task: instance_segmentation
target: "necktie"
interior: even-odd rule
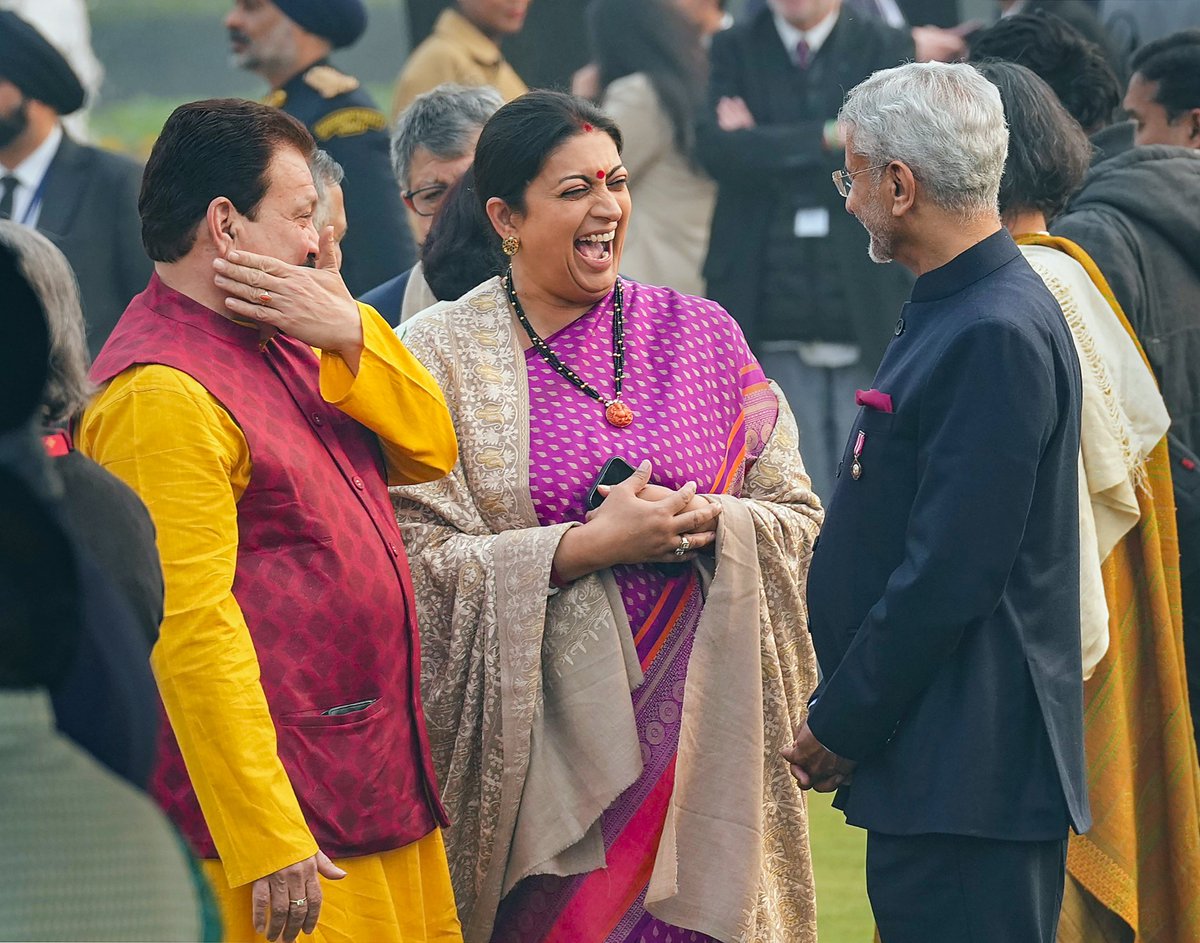
[[[808,44],[804,39],[800,39],[797,43],[795,51],[795,62],[797,67],[803,70],[808,68],[810,56],[810,48]]]
[[[11,219],[13,208],[15,190],[19,182],[15,176],[9,175],[5,175],[0,181],[0,219]]]

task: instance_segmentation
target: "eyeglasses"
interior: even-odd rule
[[[439,183],[422,188],[402,192],[402,197],[406,205],[414,212],[423,217],[431,217],[435,215],[441,204],[449,187],[445,184]]]
[[[837,170],[832,173],[832,181],[839,194],[844,198],[848,198],[850,194],[853,182],[852,178],[857,175],[866,172],[880,169],[889,165],[886,163],[861,169],[853,172],[849,172],[843,169]]]

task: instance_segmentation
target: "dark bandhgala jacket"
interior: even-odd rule
[[[1058,305],[1006,232],[1000,231],[918,280],[874,382],[881,396],[869,396],[852,429],[808,580],[809,622],[824,677],[811,705],[810,729],[826,747],[861,764],[837,800],[849,823],[892,835],[939,833],[1012,840],[1052,840],[1090,827],[1083,748],[1079,596],[1078,462],[1082,379],[1073,340]]]
[[[419,647],[409,565],[388,495],[382,451],[374,434],[320,397],[318,381],[319,362],[309,347],[281,333],[260,350],[256,335],[163,285],[156,276],[130,306],[92,370],[96,382],[106,382],[134,364],[155,363],[181,370],[199,381],[237,421],[254,459],[251,479],[238,504],[239,545],[233,593],[246,619],[259,661],[262,685],[276,728],[279,754],[317,844],[332,857],[361,855],[401,847],[446,824],[430,756],[419,692]],[[155,797],[202,857],[217,856],[173,734],[165,724],[160,763],[151,786]],[[328,716],[326,708],[372,701],[364,710]]]
[[[844,10],[806,70],[798,69],[782,42],[769,9],[713,37],[708,107],[697,131],[697,157],[719,185],[705,270],[708,294],[737,318],[753,347],[769,340],[820,340],[859,344],[864,363],[877,364],[892,333],[896,312],[911,287],[911,276],[898,265],[875,265],[866,256],[867,237],[832,184],[830,173],[844,165],[843,149],[823,145],[824,122],[835,119],[847,92],[875,71],[899,65],[913,56],[911,36],[880,21]],[[755,128],[726,132],[716,125],[716,104],[721,97],[742,97],[757,121]],[[797,210],[820,210],[828,215],[828,236],[796,239],[794,229]]]

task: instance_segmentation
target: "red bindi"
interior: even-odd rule
[[[604,179],[606,175],[604,170],[599,170],[596,174],[598,179]]]
[[[594,129],[593,125],[589,123],[584,123],[582,126],[582,130],[587,133],[591,133]]]

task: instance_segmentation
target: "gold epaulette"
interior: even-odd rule
[[[318,65],[309,69],[303,76],[304,82],[316,91],[323,98],[328,99],[359,89],[360,83],[356,78],[347,75],[328,65]]]
[[[337,137],[352,137],[371,131],[384,129],[387,123],[384,115],[379,110],[365,107],[353,107],[334,111],[324,117],[313,125],[312,132],[317,140],[322,141]]]

